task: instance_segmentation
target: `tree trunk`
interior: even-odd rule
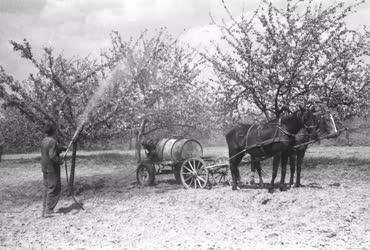
[[[346,141],[348,146],[351,146],[350,138],[350,134],[349,130],[346,130]]]
[[[141,142],[139,130],[138,129],[135,133],[136,137],[135,135],[135,156],[137,160],[137,162],[140,162],[141,160]]]
[[[78,139],[77,139],[73,142],[72,147],[72,151],[71,166],[69,180],[68,187],[70,196],[72,193],[73,195],[74,187],[75,169],[76,164],[76,160],[77,144]]]
[[[129,150],[132,150],[133,148],[132,142],[133,140],[133,134],[131,131],[129,141]]]
[[[145,129],[146,123],[149,121],[146,119],[145,118],[142,122],[140,130],[136,130],[136,143],[135,147],[136,151],[135,153],[137,161],[138,162],[142,161],[141,160],[141,145],[142,139]]]

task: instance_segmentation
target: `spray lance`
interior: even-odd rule
[[[67,154],[70,149],[72,145],[76,140],[83,128],[83,125],[85,124],[81,124],[75,132],[72,138],[72,139],[68,145],[66,149],[63,157],[65,166],[66,177],[67,185],[69,185],[68,169],[67,162]],[[82,204],[78,202],[73,193],[72,191],[71,194],[71,195],[75,203],[83,210],[85,210],[82,205]]]
[[[83,128],[83,123],[75,132],[71,140],[66,149],[64,154],[63,159],[66,159],[68,151],[69,151],[72,145],[75,141],[82,130]]]
[[[81,117],[80,118],[81,123],[79,125],[65,151],[63,158],[65,163],[66,177],[67,183],[69,183],[68,177],[67,162],[67,154],[73,144],[77,139],[87,121],[89,120],[89,116],[93,109],[98,105],[106,90],[110,85],[114,83],[114,81],[112,81],[112,77],[117,71],[117,67],[113,69],[113,70],[110,78],[103,81],[102,81],[92,97],[89,101]],[[71,195],[74,200],[80,207],[80,208],[84,210],[82,206],[76,199],[71,191]]]

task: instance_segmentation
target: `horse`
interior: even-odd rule
[[[308,146],[308,144],[304,144],[312,140],[318,140],[311,135],[304,129],[300,130],[295,137],[295,141],[296,147],[291,151],[289,156],[290,166],[290,177],[289,186],[293,186],[293,182],[295,187],[301,187],[301,168],[304,156]],[[319,127],[317,133],[317,137],[324,136],[333,135],[335,136],[338,132],[333,116],[329,113],[324,113],[319,116]],[[295,169],[296,171],[296,180],[294,184],[294,179]]]
[[[315,132],[318,125],[313,109],[307,109],[302,108],[289,115],[284,116],[276,123],[270,123],[262,124],[258,126],[253,124],[240,124],[231,129],[226,135],[226,139],[229,152],[229,162],[232,179],[232,190],[237,190],[240,177],[240,175],[238,167],[245,154],[250,154],[251,156],[252,167],[257,169],[260,179],[260,183],[262,183],[260,160],[279,155],[282,156],[279,160],[273,160],[273,177],[271,181],[271,186],[273,186],[279,164],[281,158],[282,168],[282,175],[281,184],[284,184],[285,176],[284,169],[286,170],[287,157],[294,144],[294,137],[300,130],[304,128],[311,134]]]
[[[309,133],[306,128],[301,129],[295,136],[295,146],[289,153],[290,173],[290,177],[289,186],[293,186],[293,182],[295,187],[300,187],[301,185],[300,181],[301,175],[301,168],[304,156],[308,146],[307,142],[312,141],[318,140],[318,137],[321,136],[336,135],[338,132],[333,117],[330,113],[319,112],[315,114],[318,117],[319,123],[316,133],[312,134]],[[259,163],[251,166],[251,178],[250,183],[254,185],[254,177],[256,168],[260,167]],[[260,179],[259,185],[263,185],[262,175],[259,175]],[[294,179],[295,169],[297,171],[296,180],[294,184]],[[280,161],[279,156],[275,156],[275,161]],[[258,171],[259,174],[262,171]],[[283,189],[285,187],[280,187]]]

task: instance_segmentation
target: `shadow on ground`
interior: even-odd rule
[[[67,214],[71,212],[72,211],[78,211],[82,210],[82,209],[83,204],[82,203],[78,204],[79,203],[75,202],[70,205],[66,207],[59,208],[57,211],[58,213]]]

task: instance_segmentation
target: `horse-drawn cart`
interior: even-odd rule
[[[208,185],[218,182],[228,181],[228,164],[222,163],[218,163],[212,158],[203,156],[203,150],[202,146],[197,140],[180,137],[174,138],[164,138],[155,143],[143,144],[144,149],[147,151],[147,159],[141,162],[140,163],[137,169],[137,180],[139,185],[147,186],[154,185],[156,175],[167,168],[171,169],[175,177],[176,182],[183,185],[186,188],[204,188]]]
[[[137,172],[137,180],[139,185],[148,186],[154,185],[156,175],[166,168],[170,168],[174,175],[177,183],[181,184],[186,188],[204,188],[219,183],[224,183],[231,184],[230,173],[229,160],[241,154],[244,154],[250,150],[259,149],[265,145],[270,145],[270,141],[265,141],[258,144],[249,145],[229,158],[223,158],[217,161],[213,158],[203,156],[203,149],[201,145],[197,140],[179,137],[173,138],[164,138],[155,143],[143,144],[147,152],[147,158],[138,165]],[[340,136],[338,135],[346,129],[344,129],[330,133],[313,140],[306,140],[295,145],[293,149],[314,143],[320,140]],[[244,165],[252,162],[252,159],[241,161]],[[256,158],[257,162],[263,160],[269,157]]]

